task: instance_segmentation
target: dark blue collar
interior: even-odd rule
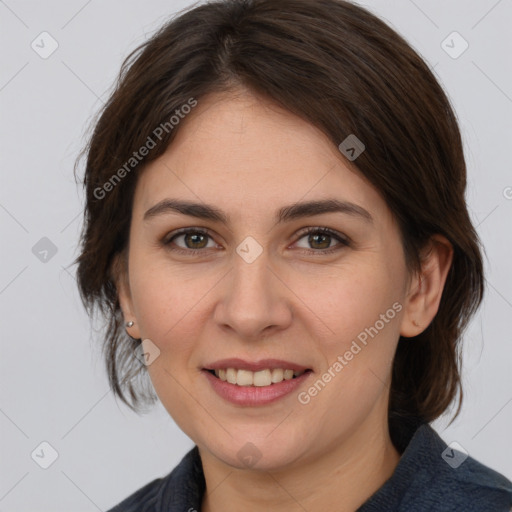
[[[415,425],[402,423],[399,435],[395,430],[394,443],[402,456],[392,476],[359,508],[357,512],[497,512],[512,512],[512,483],[503,476],[462,453],[451,449],[428,424]],[[200,512],[202,500],[206,486],[198,446],[194,446],[168,476],[152,481],[109,512]]]

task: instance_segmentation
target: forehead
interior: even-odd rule
[[[378,193],[352,164],[342,156],[335,144],[319,129],[299,117],[260,97],[247,93],[234,94],[210,94],[199,100],[196,108],[181,122],[175,138],[164,153],[144,169],[136,190],[136,205],[138,216],[159,201],[170,196],[216,204],[234,213],[251,212],[255,215],[270,215],[282,205],[297,201],[332,197],[356,203],[383,215],[386,206]]]

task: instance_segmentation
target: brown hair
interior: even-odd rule
[[[395,423],[416,417],[430,422],[444,412],[458,395],[461,404],[459,339],[483,298],[484,282],[479,240],[470,220],[465,201],[466,169],[460,132],[450,102],[427,65],[399,34],[370,12],[345,0],[227,0],[211,2],[181,13],[125,58],[114,90],[96,122],[91,138],[80,156],[87,155],[84,180],[86,204],[77,275],[81,298],[91,316],[97,307],[106,320],[104,351],[110,383],[115,394],[134,410],[157,397],[142,388],[148,381],[145,368],[132,354],[139,343],[125,332],[114,279],[123,268],[113,269],[114,255],[126,255],[133,197],[138,176],[146,164],[162,155],[179,129],[179,124],[165,131],[141,163],[128,170],[100,197],[98,192],[129,159],[144,145],[156,128],[165,124],[182,106],[209,93],[230,91],[242,86],[269,99],[321,129],[337,147],[349,134],[355,134],[367,147],[353,164],[380,193],[399,222],[408,269],[419,271],[420,252],[433,234],[443,234],[451,243],[455,251],[438,312],[431,324],[414,339],[400,339],[394,361],[388,418]]]

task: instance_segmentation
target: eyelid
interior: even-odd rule
[[[164,236],[161,243],[165,246],[170,245],[173,240],[178,237],[185,234],[192,233],[198,234],[202,234],[213,240],[215,239],[211,231],[207,228],[195,227],[192,226],[178,229],[171,232]],[[196,252],[204,252],[206,249],[185,249],[181,247],[177,247],[176,249],[171,249],[173,250],[191,253]]]
[[[308,234],[320,232],[337,238],[341,241],[346,242],[344,243],[349,243],[350,241],[349,237],[340,232],[333,229],[327,227],[317,226],[312,226],[301,229],[297,234],[299,239]]]
[[[327,249],[317,249],[319,250],[311,249],[301,249],[311,254],[316,254],[320,255],[325,254],[330,254],[335,252],[343,247],[349,247],[353,244],[349,237],[333,229],[325,227],[317,226],[311,226],[299,231],[295,243],[302,238],[307,235],[311,233],[319,233],[327,235],[338,240],[339,243],[336,245]]]
[[[181,228],[171,231],[173,232],[168,233],[163,237],[162,242],[167,243],[179,235],[184,234],[191,232],[195,232],[207,235],[212,237],[212,233],[209,229],[205,228],[191,226],[189,227]]]
[[[350,247],[352,242],[349,237],[337,231],[330,228],[319,226],[310,226],[302,229],[296,234],[295,240],[292,245],[302,238],[311,233],[319,233],[327,235],[338,240],[339,243],[333,247],[325,249],[307,249],[305,248],[299,249],[310,254],[317,254],[319,255],[332,253],[340,249],[340,247]],[[184,234],[191,233],[203,234],[215,241],[212,232],[208,228],[196,227],[192,226],[178,229],[166,235],[162,240],[162,245],[169,246],[174,239]],[[212,248],[192,249],[183,248],[179,246],[170,250],[183,253],[194,254],[204,252]]]

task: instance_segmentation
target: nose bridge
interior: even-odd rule
[[[270,299],[272,294],[270,279],[271,271],[269,267],[269,260],[267,252],[263,252],[252,261],[248,261],[242,256],[238,255],[234,258],[233,267],[233,277],[232,290],[233,294],[238,295],[237,300],[243,300],[245,296],[250,300],[252,299],[262,301]]]
[[[255,246],[249,241],[247,245],[241,244],[237,249],[237,253],[233,255],[233,262],[230,280],[224,289],[223,296],[217,306],[216,315],[217,322],[229,326],[236,331],[241,337],[252,338],[260,336],[262,331],[272,326],[284,327],[289,321],[291,316],[286,300],[284,287],[280,285],[270,265],[267,250],[255,251]]]

